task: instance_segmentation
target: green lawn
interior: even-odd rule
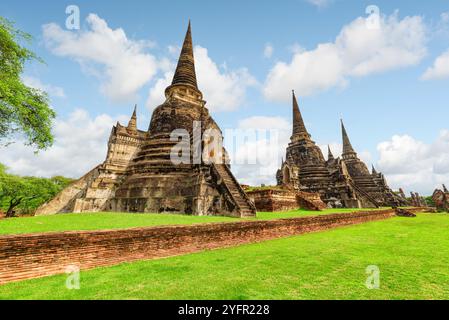
[[[164,225],[187,224],[222,222],[239,221],[242,219],[224,217],[204,216],[203,217],[182,215],[164,214],[141,214],[119,213],[84,213],[82,214],[62,214],[50,216],[29,217],[8,219],[0,220],[0,235],[61,231],[80,230],[91,230],[114,229]],[[355,209],[331,209],[320,212],[301,210],[279,213],[274,213],[262,212],[257,214],[257,219],[271,219],[295,217],[310,215],[351,212],[355,211]]]
[[[81,290],[69,290],[65,288],[65,275],[31,280],[0,286],[0,298],[11,299],[449,299],[449,214],[419,214],[417,218],[396,218],[294,237],[170,258],[150,261],[142,261],[81,272]],[[369,264],[380,267],[380,289],[368,290],[365,285],[366,277],[365,269]]]

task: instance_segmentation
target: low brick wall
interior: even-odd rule
[[[128,261],[166,257],[205,250],[238,245],[328,229],[336,227],[389,218],[395,215],[394,210],[372,211],[277,220],[265,221],[245,221],[237,222],[153,227],[116,230],[69,232],[5,236],[0,236],[0,284],[8,282],[56,274],[65,272],[67,265],[76,265],[83,269],[113,265]]]

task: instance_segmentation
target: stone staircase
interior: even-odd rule
[[[361,195],[366,198],[377,208],[381,207],[381,203],[380,205],[377,200],[368,193],[366,192],[362,189],[355,183],[351,181],[350,180],[349,184],[355,191]]]
[[[227,165],[223,164],[214,164],[214,168],[215,168],[232,197],[235,202],[239,208],[240,213],[242,217],[254,217],[256,213],[256,209],[255,206],[243,190],[240,185],[231,173]]]
[[[296,198],[300,208],[306,209],[308,210],[319,211],[323,210],[327,208],[326,204],[322,201],[319,193],[313,193],[303,192],[299,191],[301,192],[296,192]]]

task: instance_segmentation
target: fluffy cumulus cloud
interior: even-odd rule
[[[153,45],[150,41],[138,41],[129,39],[122,28],[114,29],[109,27],[106,21],[94,14],[89,14],[87,20],[88,29],[77,32],[65,30],[55,23],[43,25],[43,37],[46,45],[54,54],[65,57],[70,57],[79,63],[86,72],[97,76],[102,80],[101,89],[102,93],[113,101],[126,101],[135,98],[137,91],[145,85],[158,72],[158,60],[145,50]]]
[[[129,118],[129,116],[120,116],[114,117],[104,114],[92,118],[85,109],[78,109],[73,112],[65,119],[57,119],[54,126],[55,143],[52,147],[35,155],[34,150],[24,145],[19,141],[14,144],[10,145],[4,150],[0,149],[0,154],[2,154],[2,161],[9,169],[9,171],[16,174],[49,177],[56,175],[62,175],[77,178],[81,176],[97,165],[105,160],[107,148],[107,141],[113,125],[119,120],[124,124]]]
[[[22,80],[23,80],[24,84],[28,86],[48,93],[48,95],[52,96],[53,97],[64,98],[66,97],[63,88],[56,86],[51,85],[49,84],[45,84],[39,79],[34,77],[28,76],[23,76]]]
[[[408,135],[394,135],[391,140],[380,143],[377,148],[380,156],[378,163],[379,169],[386,175],[389,182],[393,188],[397,188],[402,187],[409,191],[417,191],[425,195],[430,195],[436,187],[441,187],[442,183],[449,184],[449,155],[446,150],[449,150],[449,130],[442,130],[437,138],[433,143],[427,144]]]
[[[289,97],[289,89],[296,89],[299,95],[310,95],[334,87],[343,87],[347,85],[351,77],[360,77],[418,64],[423,59],[427,52],[426,45],[426,28],[422,18],[418,16],[406,17],[400,20],[397,13],[390,16],[379,16],[378,27],[374,26],[367,19],[360,17],[344,27],[336,38],[334,42],[322,43],[312,50],[302,50],[295,53],[290,62],[277,62],[269,72],[263,89],[265,97],[271,100],[286,101]]]
[[[271,185],[276,183],[275,175],[281,164],[281,159],[285,154],[285,148],[287,147],[291,133],[291,123],[284,118],[280,117],[255,116],[240,120],[237,129],[232,131],[224,130],[225,140],[225,144],[230,156],[233,171],[241,183],[252,185],[258,185],[262,184]]]
[[[233,70],[229,70],[225,65],[220,66],[210,58],[206,48],[199,46],[195,46],[194,51],[196,72],[199,87],[207,101],[208,108],[212,111],[228,111],[235,110],[244,103],[247,89],[250,87],[257,85],[257,81],[249,72],[246,68],[241,68]],[[164,91],[167,86],[169,86],[172,80],[176,64],[172,63],[166,66],[170,69],[166,71],[163,76],[158,79],[150,90],[147,105],[151,109],[162,103],[165,99]]]
[[[425,72],[422,77],[423,80],[432,80],[445,79],[449,78],[449,50],[448,50],[442,54],[438,57],[436,59],[433,64],[433,66],[429,67]]]

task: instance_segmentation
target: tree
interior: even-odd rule
[[[27,86],[23,83],[20,77],[24,69],[24,64],[29,61],[36,60],[43,62],[32,52],[19,44],[20,41],[31,41],[31,36],[14,28],[13,24],[0,16],[0,142],[8,139],[18,133],[23,134],[27,140],[26,144],[40,149],[44,149],[52,145],[53,141],[53,137],[51,131],[51,126],[52,122],[55,117],[55,112],[50,108],[48,95],[44,92]]]
[[[7,205],[6,218],[15,217],[15,208],[23,202],[27,200],[31,200],[38,196],[34,191],[31,184],[24,178],[19,177],[14,175],[6,175],[0,178],[2,186],[2,193],[1,198],[6,199]]]
[[[50,178],[26,177],[21,177],[16,175],[8,174],[5,166],[0,163],[0,209],[6,209],[6,218],[14,217],[18,209],[22,213],[32,212],[41,205],[54,197],[58,193],[71,183],[73,182],[73,179],[60,176]]]
[[[425,197],[426,201],[429,206],[434,207],[436,206],[435,202],[432,196],[429,196]]]

